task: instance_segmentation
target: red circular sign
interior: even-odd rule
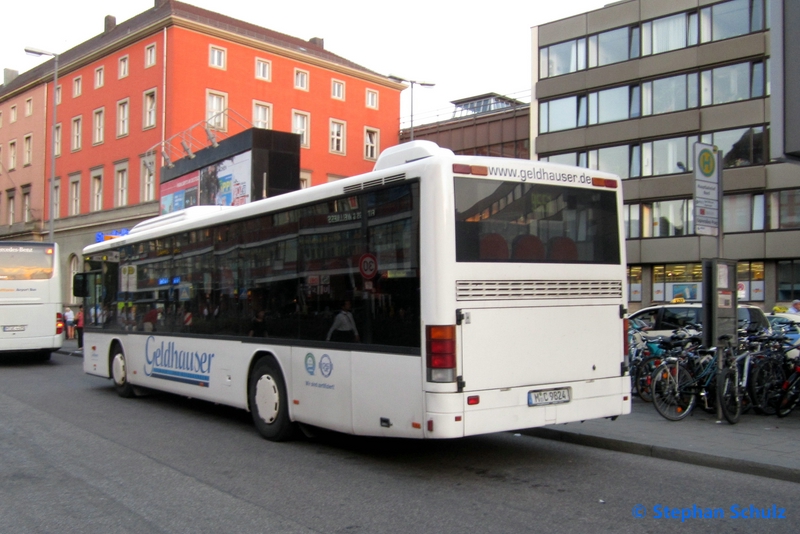
[[[362,255],[359,261],[359,271],[363,278],[368,279],[372,279],[376,275],[378,268],[377,258],[371,253],[367,253]]]

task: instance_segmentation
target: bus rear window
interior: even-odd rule
[[[620,228],[617,212],[616,193],[610,190],[582,188],[534,183],[525,183],[456,177],[454,181],[456,217],[456,258],[458,262],[578,263],[599,264],[620,264]]]
[[[25,244],[1,244],[0,249],[0,280],[19,280],[50,279],[53,274],[54,253],[52,245]]]

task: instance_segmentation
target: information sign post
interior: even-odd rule
[[[715,258],[703,260],[703,342],[706,347],[716,346],[719,355],[717,359],[718,369],[722,369],[722,352],[723,344],[719,342],[720,336],[727,335],[731,336],[731,343],[736,344],[738,336],[738,296],[736,279],[737,261]],[[718,418],[722,417],[720,405],[717,409]]]
[[[695,231],[697,235],[715,236],[717,240],[717,257],[723,257],[722,242],[722,194],[721,165],[721,153],[716,146],[702,143],[694,143],[694,175],[695,179],[694,210]]]

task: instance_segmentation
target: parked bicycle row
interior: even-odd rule
[[[657,412],[668,420],[677,421],[686,418],[697,406],[711,413],[716,413],[718,404],[725,419],[732,424],[738,422],[741,414],[752,410],[757,414],[787,416],[800,402],[800,355],[783,329],[740,329],[738,339],[722,336],[717,347],[707,347],[702,344],[702,331],[700,325],[688,323],[677,329],[669,336],[649,336],[642,323],[632,320],[629,332],[629,355],[632,389],[643,401],[652,402]]]

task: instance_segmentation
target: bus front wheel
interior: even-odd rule
[[[126,398],[134,397],[135,393],[133,386],[127,381],[127,364],[124,352],[119,345],[115,345],[112,351],[111,370],[115,389],[120,396]]]
[[[256,364],[250,377],[248,397],[250,409],[254,423],[259,433],[265,438],[272,441],[286,441],[295,436],[296,425],[290,421],[288,410],[288,399],[284,380],[281,372],[276,362],[270,358],[262,360]]]

